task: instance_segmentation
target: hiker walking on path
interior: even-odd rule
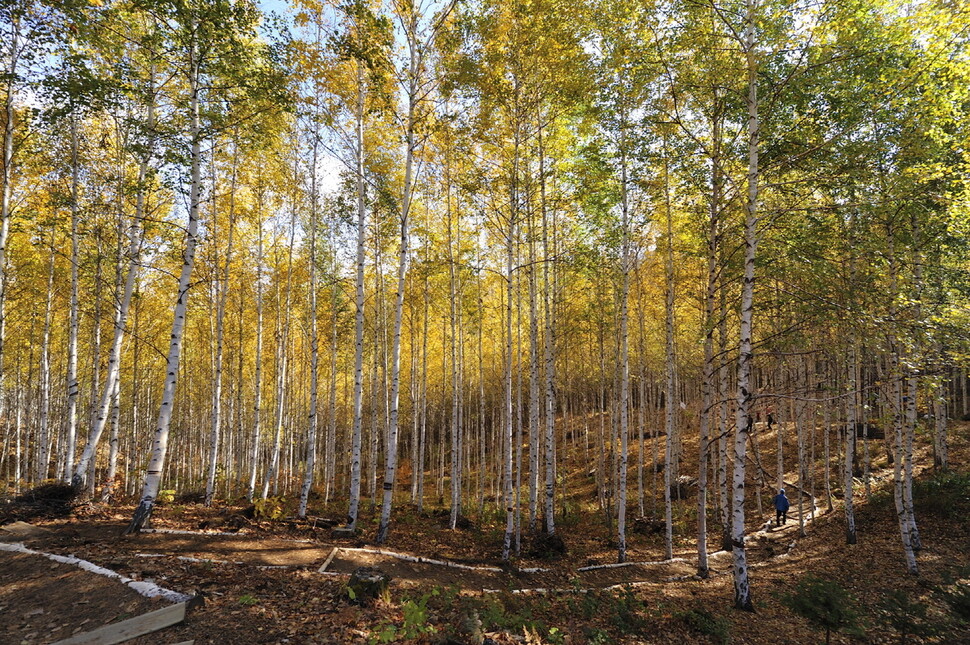
[[[789,499],[786,497],[784,489],[780,489],[778,494],[774,496],[773,501],[776,511],[776,526],[783,525],[787,522],[787,513],[790,507]]]

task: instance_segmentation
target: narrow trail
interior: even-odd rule
[[[142,534],[134,539],[117,539],[115,531],[106,529],[97,537],[88,530],[82,544],[66,540],[55,533],[33,542],[44,551],[70,553],[94,562],[107,569],[129,569],[132,562],[155,563],[161,562],[236,565],[242,567],[303,570],[326,576],[343,577],[362,566],[376,567],[391,575],[395,584],[407,587],[426,584],[456,586],[468,593],[507,591],[518,593],[568,592],[665,583],[692,578],[696,573],[696,551],[681,549],[672,560],[562,568],[517,568],[464,563],[381,549],[315,541],[196,531],[156,531]],[[730,572],[730,553],[719,552],[711,554],[711,567],[714,574]],[[797,526],[792,525],[781,529],[762,530],[748,537],[775,539],[797,533]]]
[[[460,562],[418,553],[404,553],[368,546],[358,540],[319,540],[261,536],[244,530],[235,533],[199,530],[159,529],[144,531],[133,539],[118,539],[118,528],[109,523],[79,525],[74,523],[29,541],[46,551],[76,555],[100,563],[108,569],[126,567],[128,562],[143,561],[222,564],[259,569],[272,568],[302,570],[323,576],[344,577],[360,566],[377,567],[391,575],[397,585],[408,586],[428,584],[459,587],[469,593],[504,590],[520,593],[542,593],[606,589],[628,585],[652,585],[696,578],[697,547],[677,548],[671,560],[664,560],[564,567],[553,564],[546,568],[519,569],[473,561]],[[789,554],[802,537],[798,500],[801,496],[804,529],[808,531],[815,520],[831,513],[809,491],[799,488],[793,475],[784,482],[792,501],[787,524],[774,527],[774,511],[759,528],[745,535],[750,567],[759,568]],[[730,551],[715,551],[708,555],[711,576],[730,575],[733,561]],[[879,481],[886,473],[873,470],[873,481]],[[834,499],[833,510],[838,511],[842,502]]]
[[[145,531],[135,538],[119,539],[113,525],[74,527],[69,533],[47,532],[35,542],[39,548],[57,553],[65,551],[101,564],[109,569],[122,567],[126,561],[200,563],[235,565],[243,567],[305,570],[327,576],[343,577],[362,566],[376,567],[391,575],[396,584],[403,586],[428,584],[459,587],[469,594],[503,590],[519,593],[576,592],[619,587],[662,584],[696,577],[696,548],[677,549],[672,560],[636,562],[582,566],[518,569],[514,567],[462,562],[347,543],[259,536],[244,532],[234,533],[164,529]],[[794,503],[786,526],[774,527],[770,521],[746,537],[752,567],[764,566],[774,558],[787,553],[799,537],[798,504]],[[732,561],[730,552],[720,551],[709,554],[711,575],[730,575]],[[804,490],[805,528],[823,513],[814,497]],[[789,490],[798,491],[797,485],[785,483]]]

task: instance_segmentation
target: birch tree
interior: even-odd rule
[[[47,46],[56,33],[57,17],[52,9],[34,0],[25,0],[21,2],[5,3],[0,9],[0,22],[3,32],[0,57],[3,61],[3,77],[2,82],[3,100],[2,167],[0,171],[0,411],[4,411],[7,400],[7,388],[5,380],[5,368],[7,321],[6,303],[9,281],[8,268],[11,262],[8,252],[11,222],[15,208],[13,192],[17,176],[17,151],[26,139],[26,129],[21,125],[18,133],[18,125],[24,114],[18,114],[20,94],[29,76],[30,67],[47,53]]]
[[[392,338],[389,424],[380,519],[376,538],[379,545],[387,539],[396,478],[399,422],[401,328],[410,249],[410,217],[419,166],[417,156],[422,149],[425,137],[421,127],[427,128],[428,110],[426,104],[436,85],[427,75],[433,42],[444,21],[448,19],[454,5],[452,0],[431,15],[432,5],[401,3],[395,7],[395,13],[406,40],[407,61],[399,76],[406,102],[406,116],[402,119],[404,132],[404,181],[400,206],[400,243]]]
[[[754,302],[755,261],[757,252],[759,215],[758,209],[760,170],[759,161],[760,126],[758,92],[758,68],[756,26],[759,6],[757,0],[745,0],[743,47],[746,62],[748,91],[745,100],[747,111],[747,200],[745,206],[744,239],[744,271],[742,283],[736,426],[734,444],[734,460],[732,510],[733,508],[732,531],[734,594],[735,607],[748,611],[753,611],[745,545],[745,474],[747,439],[753,425],[751,412],[752,394],[752,322]]]
[[[271,66],[256,68],[252,65],[263,53],[252,41],[254,34],[256,14],[252,5],[244,2],[206,6],[176,4],[160,1],[154,8],[160,17],[173,44],[173,50],[185,57],[174,62],[186,81],[188,94],[185,107],[188,124],[185,133],[189,150],[187,157],[188,179],[187,223],[181,270],[178,279],[172,329],[166,361],[166,371],[148,468],[140,500],[126,533],[138,532],[149,518],[157,498],[166,457],[181,353],[187,303],[194,264],[203,185],[202,174],[204,133],[201,110],[207,76],[216,73],[238,73],[245,69],[253,80],[249,97],[261,90],[268,94],[268,88],[273,87]],[[280,102],[284,96],[277,94],[273,99]]]
[[[347,110],[352,114],[353,134],[345,139],[345,146],[351,150],[351,161],[346,164],[351,170],[354,186],[356,236],[355,287],[354,375],[352,401],[352,426],[350,440],[349,486],[347,528],[351,531],[356,530],[360,500],[362,456],[363,406],[363,374],[365,282],[368,183],[367,170],[366,130],[371,109],[381,98],[386,78],[390,24],[386,17],[375,12],[373,5],[366,1],[353,1],[339,7],[344,21],[343,32],[338,36],[335,44],[339,56],[348,62],[353,79],[352,88],[345,99]]]
[[[210,441],[208,468],[205,493],[205,502],[207,506],[212,504],[215,490],[222,421],[223,362],[226,306],[228,299],[231,264],[233,255],[233,238],[236,226],[235,195],[237,184],[238,142],[234,142],[231,160],[228,214],[228,229],[224,264],[224,268],[220,271],[217,252],[215,256],[214,270],[219,274],[213,282],[216,300],[215,348]],[[215,205],[218,199],[215,182],[213,180],[212,211],[212,220],[216,218]],[[216,158],[212,161],[214,177],[216,172]],[[213,220],[214,237],[218,230]],[[217,152],[213,149],[213,157]]]
[[[310,385],[306,455],[304,476],[301,488],[298,516],[305,517],[316,468],[318,423],[319,365],[318,300],[317,256],[318,250],[318,218],[319,200],[318,191],[319,155],[321,147],[321,129],[324,108],[320,83],[313,83],[312,105],[305,118],[308,122],[306,135],[310,137],[309,199],[309,279],[308,283],[310,359]],[[322,22],[319,15],[316,19],[315,38],[307,66],[311,68],[323,44]],[[336,338],[332,349],[336,354]],[[325,483],[328,474],[325,464]],[[336,320],[333,331],[336,335]],[[332,409],[331,418],[336,412]],[[336,311],[336,300],[333,305]],[[329,447],[328,441],[324,447]]]

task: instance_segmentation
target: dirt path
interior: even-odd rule
[[[672,560],[582,567],[552,565],[546,570],[522,570],[485,563],[433,560],[420,553],[413,554],[388,552],[347,540],[302,540],[265,536],[245,531],[233,534],[214,531],[195,531],[160,529],[125,538],[120,537],[124,524],[104,521],[52,522],[39,534],[24,540],[29,547],[45,552],[74,555],[137,579],[160,576],[191,563],[236,567],[273,568],[303,570],[312,575],[346,576],[361,566],[377,567],[392,576],[394,586],[407,587],[426,584],[458,588],[467,593],[501,590],[524,592],[540,590],[599,589],[632,584],[658,584],[691,578],[696,572],[696,550],[679,549]],[[799,534],[798,506],[793,504],[787,526],[773,527],[770,522],[761,529],[748,535],[749,559],[752,565],[760,565],[788,552]],[[729,552],[715,552],[709,557],[712,575],[730,575],[732,561]],[[804,507],[806,528],[822,512],[807,493]],[[316,573],[326,562],[326,574]]]
[[[220,565],[303,569],[314,574],[327,561],[327,574],[349,574],[360,566],[377,567],[391,575],[396,586],[407,587],[424,584],[455,586],[472,593],[488,590],[516,590],[588,588],[603,588],[628,583],[664,581],[692,576],[696,569],[691,552],[685,551],[671,562],[631,563],[627,566],[585,567],[579,570],[552,565],[547,569],[518,570],[512,567],[498,567],[484,563],[462,563],[429,559],[420,554],[381,552],[374,548],[328,542],[187,531],[151,532],[128,538],[119,538],[120,525],[79,523],[50,527],[51,532],[25,541],[31,548],[51,553],[71,554],[136,578],[163,575],[166,568],[176,567],[180,563],[211,563]]]
[[[56,553],[71,553],[107,568],[137,575],[151,575],[178,562],[204,562],[265,568],[292,568],[315,572],[326,562],[328,575],[349,574],[360,566],[377,567],[392,576],[395,585],[405,587],[426,584],[453,586],[472,593],[488,590],[515,590],[601,588],[640,583],[660,583],[692,577],[696,571],[696,550],[679,549],[674,560],[630,563],[624,566],[558,567],[553,563],[548,570],[520,570],[481,563],[429,561],[425,554],[394,554],[344,541],[300,540],[255,535],[244,532],[232,534],[209,531],[158,530],[126,538],[119,537],[124,525],[110,522],[71,522],[48,525],[49,532],[26,541],[31,548]],[[798,536],[798,511],[794,504],[788,525],[778,528],[769,526],[748,535],[750,559],[753,564],[767,561],[787,551],[789,543]],[[729,554],[721,552],[711,555],[711,570],[715,574],[730,574],[731,560]],[[813,499],[805,504],[806,526],[811,523]],[[813,509],[816,516],[822,511]]]
[[[247,536],[195,535],[159,533],[141,534],[128,545],[137,547],[137,553],[182,556],[205,560],[218,560],[264,566],[309,567],[319,566],[331,551],[327,545],[298,542],[273,538],[256,538]]]

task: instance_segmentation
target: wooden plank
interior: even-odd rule
[[[334,547],[333,549],[323,564],[318,570],[319,573],[324,573],[334,558],[337,552],[340,547]]]
[[[185,602],[170,606],[117,623],[107,625],[95,630],[75,635],[67,639],[56,642],[54,645],[112,645],[132,639],[145,634],[151,633],[183,621],[186,613],[186,604]]]

